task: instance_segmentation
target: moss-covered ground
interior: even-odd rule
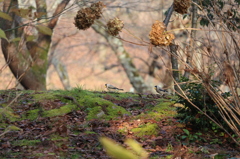
[[[215,152],[223,156],[231,157],[235,155],[235,150],[228,156],[229,150],[225,149],[220,152],[210,146],[206,146],[203,142],[197,141],[188,145],[182,146],[183,141],[180,139],[184,134],[185,125],[179,123],[176,118],[175,103],[177,96],[163,96],[156,94],[138,94],[130,93],[102,92],[83,90],[78,87],[70,91],[57,90],[51,91],[27,91],[5,90],[0,91],[0,154],[1,158],[74,158],[109,158],[103,150],[102,146],[99,142],[99,137],[106,136],[122,144],[126,138],[132,138],[138,141],[146,149],[149,154],[149,158],[170,158],[176,155],[183,155],[194,158],[199,158],[208,156]],[[200,140],[204,136],[198,136]]]

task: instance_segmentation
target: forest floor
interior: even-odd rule
[[[1,158],[35,158],[48,159],[63,158],[76,159],[80,158],[91,159],[106,159],[110,158],[99,141],[99,137],[107,137],[112,139],[124,147],[128,146],[123,142],[128,138],[138,141],[141,145],[148,153],[148,159],[171,158],[213,158],[217,159],[222,158],[236,159],[240,157],[237,147],[231,140],[225,136],[221,136],[213,132],[204,132],[200,130],[194,130],[184,124],[179,122],[177,115],[176,108],[182,106],[176,103],[178,97],[174,96],[164,96],[157,94],[143,94],[108,92],[98,92],[83,90],[78,87],[70,91],[56,90],[58,91],[34,91],[4,90],[0,91],[0,154]]]

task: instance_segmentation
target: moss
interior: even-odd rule
[[[39,117],[39,111],[41,110],[37,109],[33,109],[35,110],[31,110],[27,112],[24,118],[31,120],[33,120],[37,119],[38,115]]]
[[[36,144],[42,142],[39,140],[30,140],[25,139],[21,140],[17,140],[12,142],[12,145],[17,146],[35,146]]]
[[[150,111],[149,111],[144,114],[143,113],[135,117],[136,119],[140,118],[149,119],[151,118],[152,120],[154,117],[154,120],[158,121],[166,117],[173,116],[177,115],[176,108],[171,106],[175,103],[171,101],[172,102],[167,101],[164,99],[159,99],[159,104],[158,104],[152,108],[149,108]]]
[[[15,114],[11,108],[7,105],[3,105],[5,104],[2,105],[3,107],[4,108],[0,108],[0,120],[4,120],[2,119],[6,118],[13,122],[14,121],[18,120],[20,117],[19,115]]]
[[[128,112],[123,108],[119,106],[117,106],[111,103],[107,103],[110,105],[106,106],[106,110],[103,110],[101,106],[96,106],[93,108],[88,108],[86,109],[90,112],[88,112],[87,120],[95,119],[99,119],[100,118],[108,120],[113,119],[124,114],[129,114],[127,115],[131,114]],[[107,112],[104,112],[105,111]]]
[[[157,104],[154,108],[154,110],[158,110],[156,111],[161,110],[175,110],[175,108],[174,107],[170,107],[176,102],[172,101],[169,101],[161,100],[160,99],[159,104]]]
[[[77,109],[77,106],[75,105],[66,105],[64,106],[63,106],[58,109],[54,109],[46,111],[43,112],[43,116],[46,117],[50,117],[64,115],[71,112],[72,111]]]
[[[100,94],[84,90],[77,88],[79,89],[75,89],[70,93],[74,93],[74,95],[77,99],[78,104],[84,107],[88,114],[86,118],[88,120],[101,118],[107,120],[112,119],[120,115],[125,114],[129,114],[124,108],[114,105],[113,103],[104,99],[102,99]],[[103,109],[104,107],[104,111]]]
[[[107,116],[104,118],[108,120],[112,119],[117,118],[115,117],[121,116],[125,114],[129,115],[131,114],[122,107],[112,104],[113,105],[108,106],[107,108],[108,116]]]
[[[140,137],[155,135],[159,134],[158,133],[158,129],[159,129],[157,124],[148,123],[144,125],[142,125],[138,128],[134,128],[130,130],[134,133],[135,136]]]
[[[106,104],[106,100],[103,99],[99,97],[99,94],[85,90],[83,90],[80,88],[76,88],[72,90],[68,93],[68,95],[73,97],[77,100],[78,104],[88,108],[91,107],[91,108],[96,106],[97,105],[101,105]]]
[[[160,114],[156,112],[150,112],[146,114],[141,114],[136,117],[136,119],[142,118],[145,119],[155,119],[153,120],[159,121],[164,118],[165,118],[165,115]]]
[[[2,129],[8,127],[9,125],[9,124],[4,122],[3,124],[1,121],[0,125],[0,129],[1,127]]]
[[[68,137],[64,137],[54,134],[51,135],[51,140],[54,141],[61,140],[59,141],[64,141],[65,139],[65,141],[69,139]]]
[[[70,91],[71,92],[67,91],[64,91],[64,93],[67,93],[69,95],[77,96],[81,97],[86,96],[94,96],[94,93],[86,90],[82,90],[84,89],[81,87],[77,87],[79,88],[75,88]]]
[[[70,158],[72,159],[76,159],[83,158],[85,157],[80,153],[79,152],[75,153],[74,152],[70,154]]]
[[[172,102],[166,101],[163,102],[161,102],[152,109],[153,112],[158,112],[156,113],[161,114],[167,116],[173,116],[177,114],[176,112],[176,108],[171,106],[176,102],[170,101]]]
[[[78,103],[79,101],[80,105],[82,105],[88,108],[90,107],[91,108],[95,106],[97,105],[95,104],[102,104],[101,100],[103,100],[101,98],[89,96],[83,96],[85,97],[80,97],[82,98],[78,99]]]
[[[12,152],[8,153],[11,155],[11,158],[19,158],[19,156],[20,156],[24,153],[22,152]],[[9,157],[6,157],[4,158],[4,155],[0,157],[3,157],[1,159],[9,159]]]
[[[18,131],[22,130],[22,129],[14,125],[10,125],[5,129],[8,130],[14,131]]]
[[[53,91],[52,92],[48,92],[44,91],[46,92],[39,92],[36,94],[32,95],[34,100],[39,101],[45,100],[49,100],[56,99],[56,95],[57,93]]]
[[[86,119],[89,120],[98,118],[98,115],[102,110],[103,109],[99,106],[97,106],[93,108],[87,108],[88,112],[89,111],[87,116]]]
[[[84,134],[98,134],[92,131],[84,131]]]
[[[10,100],[14,98],[21,93],[20,97],[25,95],[26,94],[30,94],[36,91],[30,90],[17,91],[15,90],[0,90],[0,94],[8,97],[6,98],[5,96],[5,99],[9,99]]]
[[[46,76],[47,68],[47,64],[45,61],[41,66],[36,64],[36,63],[32,65],[31,70],[31,71],[33,74],[37,79],[39,83],[41,83],[42,86],[44,84],[46,87]],[[42,59],[41,61],[43,61]]]
[[[46,155],[42,153],[41,153],[36,153],[31,156],[42,157]]]
[[[138,98],[139,96],[137,94],[133,93],[126,92],[122,93],[121,92],[119,93],[114,93],[108,92],[107,95],[111,95],[114,99],[119,100],[131,98],[134,102],[135,101],[140,100]]]
[[[128,134],[128,130],[125,126],[124,128],[118,129],[118,131],[120,134],[127,135]]]
[[[56,146],[61,147],[62,144],[66,144],[68,142],[69,138],[70,137],[63,137],[59,135],[55,134],[52,134],[50,137],[53,142],[54,140],[54,143]]]

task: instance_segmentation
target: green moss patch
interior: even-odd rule
[[[128,129],[126,127],[122,127],[124,128],[118,129],[118,131],[119,133],[125,135],[129,134],[128,133]]]
[[[58,109],[54,109],[46,111],[44,111],[43,116],[46,117],[52,117],[57,116],[64,115],[71,112],[77,108],[77,106],[75,105],[66,105],[64,106],[63,106]]]
[[[156,136],[158,134],[159,130],[159,128],[157,124],[153,123],[154,124],[150,123],[146,123],[148,124],[141,125],[140,127],[131,129],[131,130],[134,134],[135,136],[139,137],[150,136],[154,135]]]
[[[13,145],[16,146],[34,146],[39,143],[40,143],[40,140],[30,140],[25,139],[21,140],[17,140],[12,142]]]
[[[123,107],[112,104],[107,107],[108,115],[106,118],[108,120],[113,119],[119,116],[126,115],[130,115],[130,113],[123,108]]]
[[[37,117],[39,116],[39,113],[40,109],[33,109],[35,110],[31,110],[26,113],[25,118],[30,120],[34,120],[38,118]]]
[[[52,135],[51,136],[51,140],[54,141],[66,141],[70,138],[67,137],[64,137],[54,134]]]
[[[9,106],[5,106],[2,108],[0,108],[0,120],[3,120],[5,118],[9,119],[11,121],[15,121],[19,119],[21,117],[19,115],[15,114],[13,110]]]
[[[51,91],[45,92],[47,91],[43,92],[37,92],[37,93],[32,95],[34,100],[38,101],[47,100],[51,100],[56,99],[56,95],[60,94],[59,93],[59,91]]]
[[[150,105],[147,109],[149,110],[147,111],[146,112],[139,115],[134,118],[137,119],[139,118],[144,119],[153,119],[157,121],[158,121],[166,117],[172,116],[170,117],[172,117],[176,115],[177,115],[176,110],[176,108],[172,106],[175,102],[171,101],[165,101],[161,99],[158,104],[157,104],[154,106]]]
[[[93,108],[87,108],[88,111],[87,120],[92,120],[90,119],[99,118],[105,116],[105,113],[103,112],[101,107],[99,106],[97,106]]]
[[[96,119],[104,119],[108,120],[113,119],[124,114],[131,114],[128,112],[123,108],[119,106],[117,106],[107,101],[106,102],[111,105],[105,106],[96,106],[92,108],[87,108],[88,111],[87,120]]]
[[[84,131],[85,134],[98,134],[92,131]]]

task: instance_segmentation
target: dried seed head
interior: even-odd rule
[[[113,36],[114,36],[118,35],[120,31],[121,31],[124,26],[124,25],[123,21],[116,17],[116,18],[109,20],[107,24],[108,33]]]
[[[87,29],[93,24],[95,19],[99,19],[101,17],[102,11],[102,9],[106,6],[101,2],[96,2],[98,3],[94,3],[89,7],[81,9],[77,12],[77,14],[74,19],[75,22],[74,23],[77,28],[81,30],[83,30]]]
[[[92,11],[92,13],[96,15],[96,19],[99,19],[101,17],[103,8],[106,7],[100,0],[99,2],[95,3],[93,3],[90,7],[90,8]]]
[[[186,14],[188,10],[188,8],[189,8],[191,4],[191,0],[174,0],[174,5],[173,3],[174,9],[174,11],[178,12],[180,14]]]
[[[159,21],[154,21],[156,22],[152,25],[152,29],[149,34],[149,38],[151,42],[154,46],[166,46],[170,45],[170,44],[175,37],[174,36],[172,33],[165,32],[165,27],[164,23]]]

